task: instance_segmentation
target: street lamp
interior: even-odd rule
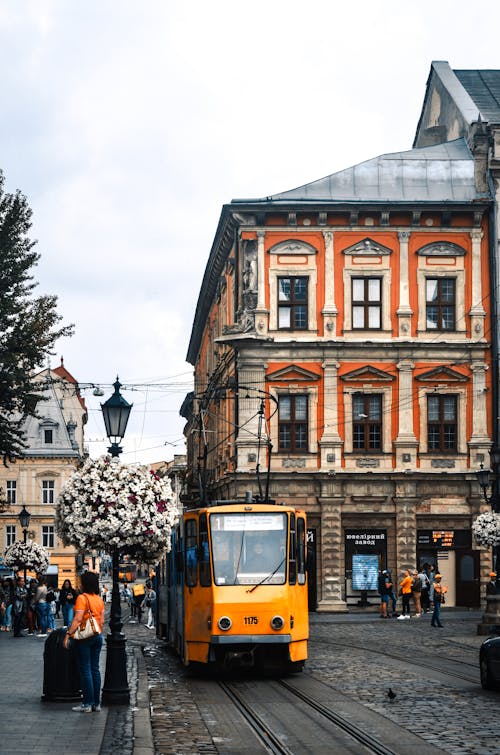
[[[114,387],[114,393],[101,407],[106,430],[106,434],[112,445],[108,450],[112,457],[117,457],[123,450],[119,444],[124,437],[130,413],[133,405],[128,403],[119,392],[121,385],[117,377]]]
[[[494,481],[491,497],[487,495],[487,489],[490,483],[490,470],[485,468],[481,462],[480,469],[475,473],[482,492],[483,497],[486,503],[490,504],[493,512],[500,512],[500,498],[496,490],[496,486]],[[500,586],[500,546],[496,545],[494,548],[494,564],[497,577],[497,590]]]
[[[24,505],[20,512],[18,516],[19,521],[23,530],[23,542],[26,543],[27,541],[27,533],[30,523],[31,515]],[[26,565],[24,565],[24,580],[26,585],[26,569]]]
[[[108,705],[130,704],[130,692],[127,675],[126,638],[121,631],[123,626],[121,612],[118,575],[119,571],[119,552],[115,546],[112,555],[112,596],[109,626],[111,631],[106,638],[107,649],[105,679],[102,694],[102,703]],[[109,453],[114,457],[118,457],[122,450],[119,444],[124,436],[132,406],[121,395],[119,391],[121,385],[117,377],[114,387],[114,393],[105,403],[101,405],[107,436],[111,443]]]

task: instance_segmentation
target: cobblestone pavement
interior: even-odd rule
[[[484,638],[476,635],[480,613],[464,618],[444,613],[445,629],[432,629],[429,617],[402,622],[395,620],[380,621],[377,616],[322,616],[317,614],[312,617],[310,651],[305,672],[325,682],[341,693],[412,732],[428,742],[453,755],[500,755],[500,693],[485,692],[479,687],[478,650]],[[160,640],[147,643],[144,649],[150,692],[152,730],[156,755],[217,753],[217,746],[212,740],[191,692],[189,675]],[[468,682],[438,670],[439,663],[451,658],[463,665],[463,673],[475,680]],[[392,704],[386,696],[389,686],[397,695]],[[384,656],[386,652],[406,658],[407,662]],[[428,664],[436,668],[422,667],[424,661]]]

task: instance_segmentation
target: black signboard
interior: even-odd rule
[[[438,530],[418,530],[417,535],[417,542],[419,546],[424,546],[429,549],[439,549],[443,550],[457,548],[470,548],[472,544],[471,530],[452,530],[440,529]]]

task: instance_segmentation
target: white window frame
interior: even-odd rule
[[[462,338],[466,330],[465,303],[465,271],[454,268],[445,270],[427,269],[418,269],[417,274],[418,298],[418,334],[425,334],[430,337],[437,337],[439,334],[447,339]],[[426,293],[427,285],[427,279],[444,279],[455,279],[455,330],[449,330],[427,329],[427,297]]]
[[[55,481],[48,479],[42,479],[42,504],[47,505],[54,505],[55,499]]]
[[[354,336],[360,335],[364,337],[367,332],[371,338],[381,334],[386,334],[391,332],[391,326],[390,309],[391,303],[390,296],[392,275],[391,269],[373,266],[369,267],[360,265],[359,268],[345,268],[343,272],[344,288],[344,331],[352,332]],[[377,278],[381,280],[381,327],[376,329],[367,329],[353,328],[352,321],[352,278]]]
[[[12,525],[6,525],[5,532],[6,532],[5,537],[5,542],[7,548],[14,543],[17,539],[17,535],[16,524]]]
[[[12,505],[16,505],[17,501],[17,480],[6,480],[6,499],[8,503]]]
[[[48,548],[55,548],[55,525],[45,525],[47,524],[41,526],[42,532],[42,543],[43,547]]]

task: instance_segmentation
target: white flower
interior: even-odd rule
[[[481,514],[477,517],[472,526],[472,532],[477,543],[483,546],[493,546],[500,545],[500,514],[493,511]]]
[[[65,544],[72,544],[82,550],[97,548],[102,549],[112,546],[143,560],[153,561],[160,558],[163,553],[170,550],[171,529],[177,520],[178,516],[169,480],[143,467],[123,465],[108,455],[97,459],[88,459],[80,469],[74,472],[58,498],[56,510],[56,526],[58,533]]]
[[[16,541],[10,546],[5,549],[4,556],[4,561],[6,565],[17,570],[21,568],[27,568],[41,574],[45,573],[49,564],[49,554],[45,548],[32,540],[28,540],[25,544],[23,541]]]

